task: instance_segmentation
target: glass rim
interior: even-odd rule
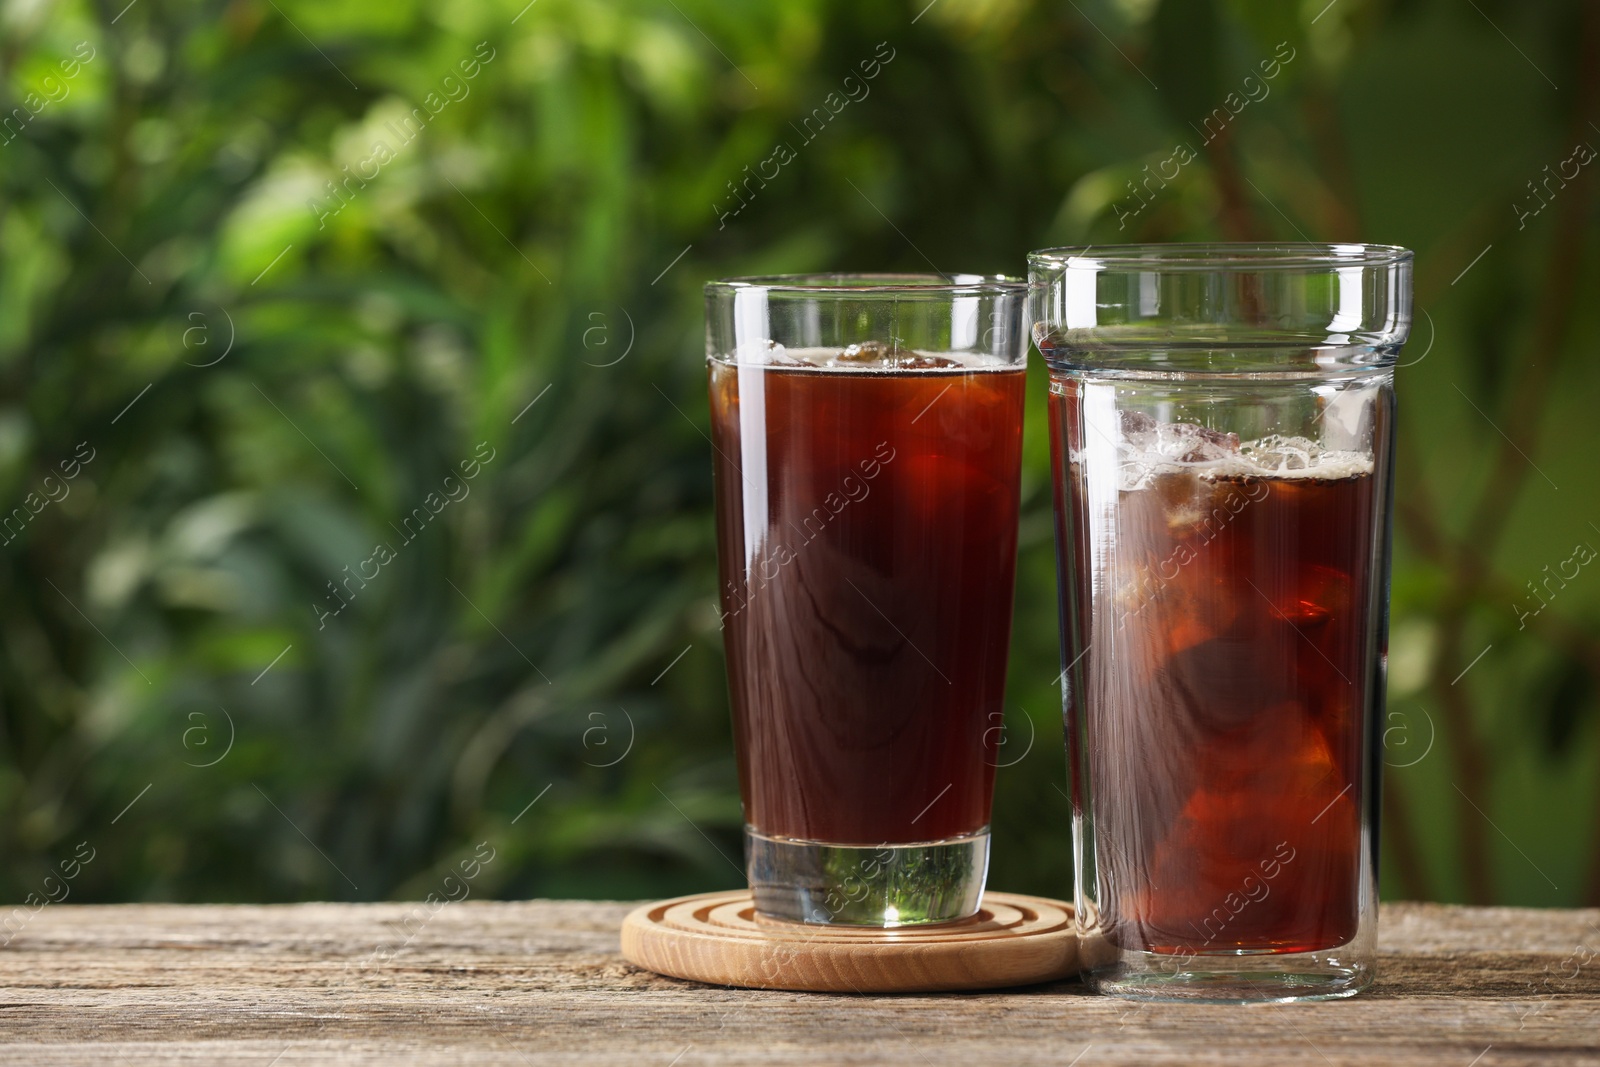
[[[1414,252],[1402,246],[1355,242],[1175,242],[1069,246],[1053,247],[1029,252],[1027,259],[1030,269],[1190,272],[1206,272],[1362,268],[1398,265],[1413,260]]]
[[[966,295],[988,293],[1020,293],[1027,290],[1029,283],[1025,278],[1004,275],[838,271],[827,272],[741,276],[705,282],[705,295],[753,290],[824,295],[887,294]]]

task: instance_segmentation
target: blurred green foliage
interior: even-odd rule
[[[709,277],[824,268],[1021,272],[1027,249],[1063,242],[1269,238],[1400,242],[1418,250],[1418,325],[1403,371],[1383,882],[1387,895],[1534,903],[1600,903],[1600,567],[1550,582],[1580,543],[1600,547],[1595,502],[1597,301],[1593,164],[1568,177],[1576,144],[1599,145],[1597,15],[1580,1],[1316,0],[943,0],[897,3],[586,0],[313,3],[307,0],[12,2],[0,15],[0,478],[0,794],[0,892],[19,900],[86,840],[97,851],[72,884],[73,900],[268,900],[418,897],[483,840],[497,850],[474,886],[491,896],[651,896],[736,883],[739,817],[716,607],[699,286]],[[1060,895],[1071,892],[1042,378],[1034,366],[1009,713],[1018,759],[999,778],[992,886]],[[795,156],[765,185],[740,184],[783,143]],[[887,55],[864,93],[843,80]]]

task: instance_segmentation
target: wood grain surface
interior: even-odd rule
[[[430,913],[424,905],[46,906],[0,952],[0,1062],[38,1064],[218,1063],[286,1067],[292,1064],[584,1064],[679,1067],[709,1064],[1077,1064],[1454,1065],[1600,1063],[1600,912],[1385,905],[1380,923],[1382,954],[1375,989],[1348,1002],[1283,1006],[1142,1005],[1094,997],[1073,981],[1002,992],[873,996],[728,990],[660,977],[625,964],[619,953],[619,926],[634,904],[578,902],[481,903],[467,900]]]

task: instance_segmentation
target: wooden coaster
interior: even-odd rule
[[[996,988],[1062,979],[1078,972],[1078,949],[1072,906],[1056,900],[1004,893],[985,893],[979,915],[954,923],[885,929],[788,923],[756,918],[749,890],[702,894],[644,905],[626,916],[621,934],[623,956],[636,965],[663,975],[712,984],[765,989],[846,993],[920,992]]]

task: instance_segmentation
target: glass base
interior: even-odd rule
[[[768,917],[797,922],[890,928],[953,921],[973,916],[979,909],[989,856],[989,828],[971,834],[937,841],[871,846],[834,844],[764,835],[746,826],[746,869],[757,912]]]
[[[1130,951],[1120,952],[1116,961],[1093,967],[1082,978],[1095,992],[1125,999],[1147,1001],[1183,1001],[1239,1005],[1340,999],[1354,996],[1371,986],[1375,969],[1370,962],[1340,961],[1338,949],[1327,952],[1274,954],[1178,956]]]

